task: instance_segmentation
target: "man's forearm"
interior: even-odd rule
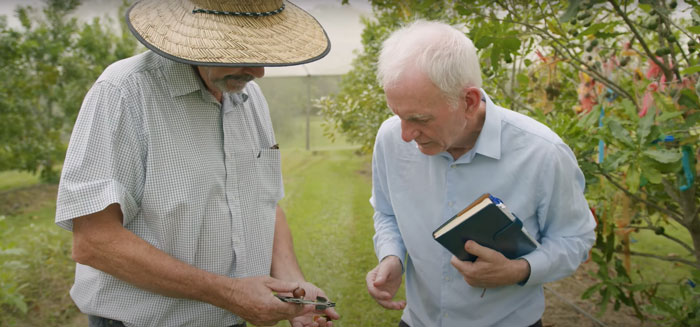
[[[304,277],[299,265],[294,251],[292,235],[287,222],[285,214],[281,208],[277,205],[276,214],[276,218],[272,258],[271,271],[271,276],[279,279],[291,281],[304,281]]]
[[[79,263],[93,267],[140,288],[171,297],[192,299],[206,302],[219,306],[225,305],[225,299],[232,287],[234,280],[202,270],[178,260],[141,239],[121,225],[121,211],[118,205],[112,204],[103,211],[87,216],[74,219],[74,232],[73,259]]]

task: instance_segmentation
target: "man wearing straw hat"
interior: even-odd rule
[[[277,203],[283,195],[279,150],[273,134],[267,104],[257,85],[250,80],[264,76],[264,67],[304,64],[326,56],[331,45],[321,25],[311,16],[288,1],[260,0],[235,1],[193,0],[148,0],[135,3],[127,13],[128,27],[149,51],[115,63],[106,69],[86,95],[69,144],[58,193],[56,224],[73,232],[73,258],[77,261],[75,282],[70,294],[80,310],[89,316],[90,326],[245,326],[246,321],[256,325],[271,325],[287,318],[293,326],[331,326],[329,319],[340,318],[332,308],[319,312],[313,306],[284,303],[273,294],[298,295],[303,288],[309,300],[326,294],[304,279],[295,256],[290,231],[283,212]]]

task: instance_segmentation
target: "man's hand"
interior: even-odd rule
[[[497,251],[482,246],[471,240],[466,242],[465,246],[465,250],[469,253],[478,257],[475,262],[463,261],[453,256],[450,263],[463,275],[464,279],[470,286],[477,287],[490,288],[515,284],[527,279],[530,273],[530,267],[528,262],[523,259],[510,260]]]
[[[402,282],[402,266],[398,257],[394,256],[388,256],[381,261],[375,268],[368,272],[366,278],[367,288],[369,293],[379,304],[385,308],[395,310],[402,310],[406,305],[406,300],[396,301],[392,301]]]
[[[339,314],[332,308],[328,308],[322,311],[314,311],[301,316],[296,317],[289,320],[291,327],[332,327],[334,324],[330,321],[340,319]],[[322,290],[311,283],[307,282],[300,282],[299,285],[305,292],[304,298],[310,300],[315,300],[317,296],[328,298]],[[324,315],[329,318],[328,320],[320,315]]]
[[[308,305],[302,306],[283,302],[273,295],[275,293],[290,293],[301,285],[296,282],[290,282],[277,279],[270,277],[249,277],[245,278],[233,279],[231,283],[230,293],[226,305],[222,305],[222,307],[234,313],[253,325],[266,326],[273,325],[282,320],[287,320],[297,316],[308,314],[314,310],[313,306]]]

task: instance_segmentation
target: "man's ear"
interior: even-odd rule
[[[478,109],[481,105],[482,97],[481,91],[475,87],[465,87],[463,92],[464,96],[463,100],[466,104],[466,113],[471,115],[478,111]]]

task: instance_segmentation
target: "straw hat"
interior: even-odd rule
[[[323,28],[312,16],[288,1],[274,0],[143,0],[132,5],[126,13],[126,22],[132,32],[146,47],[163,56],[176,61],[196,65],[229,66],[285,66],[312,62],[325,56],[330,51],[330,42]]]

